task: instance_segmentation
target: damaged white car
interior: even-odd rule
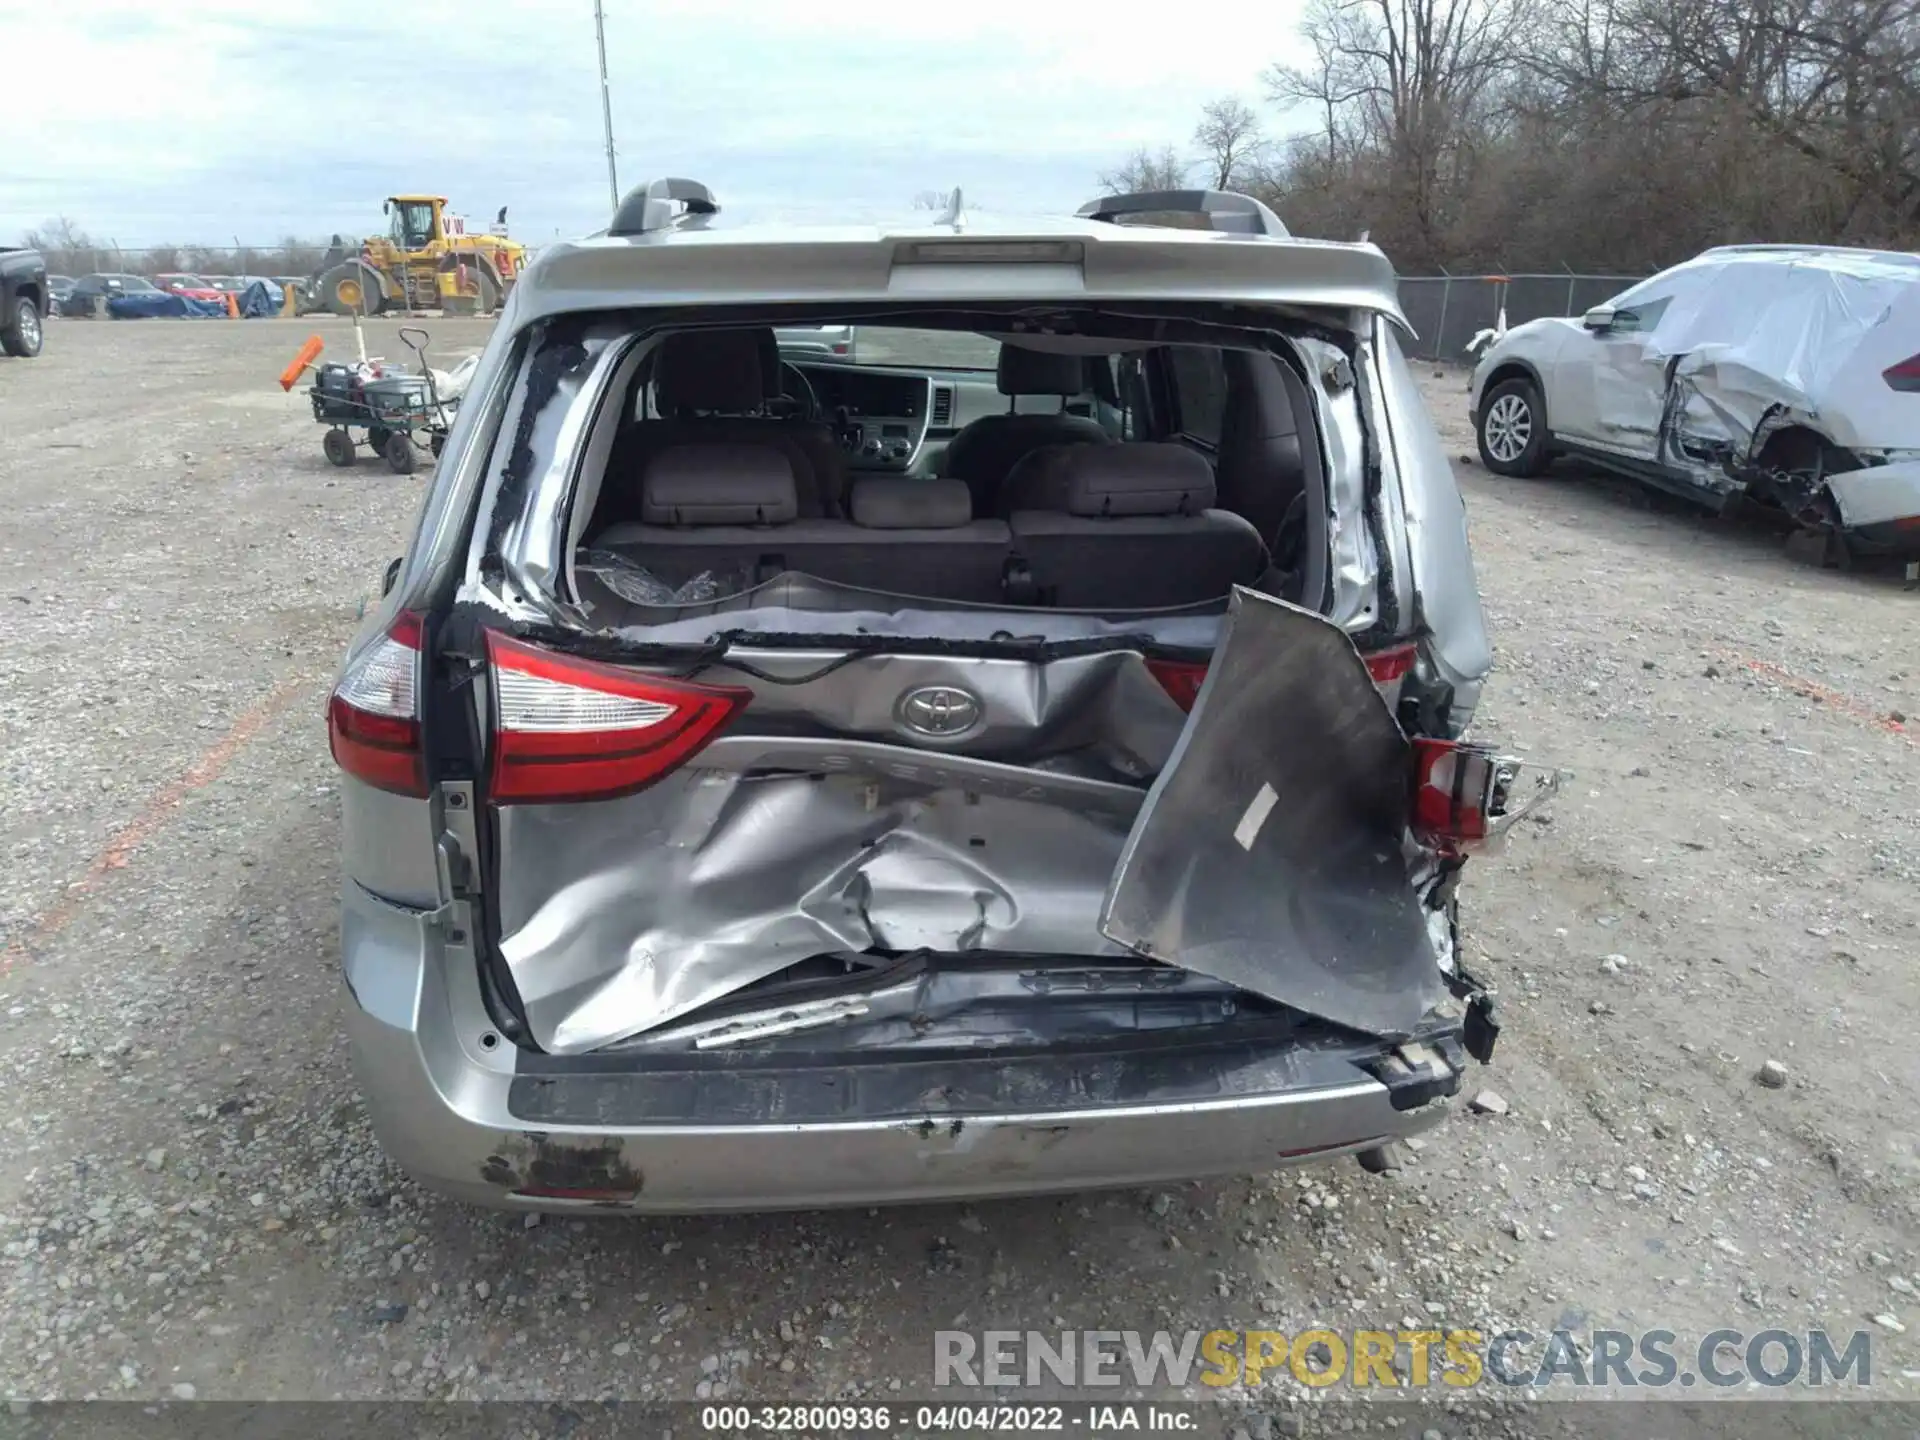
[[[487,1204],[664,1212],[801,1207],[1133,1185],[1359,1153],[1433,1125],[1498,1030],[1490,999],[1460,962],[1455,894],[1464,859],[1526,808],[1543,776],[1461,740],[1490,662],[1459,496],[1400,349],[1393,272],[1375,247],[1296,241],[1255,201],[1205,192],[1107,198],[1062,221],[943,222],[906,230],[723,229],[705,187],[675,179],[635,190],[603,235],[548,249],[516,286],[460,410],[410,545],[350,650],[328,714],[344,807],[343,957],[353,1055],[376,1129],[389,1154],[428,1185]],[[856,325],[887,363],[781,354],[777,331]],[[1211,216],[1207,231],[1132,223],[1170,208]]]
[[[1509,330],[1482,358],[1472,377],[1471,404],[1481,459],[1495,474],[1539,475],[1557,454],[1572,455],[1720,510],[1738,496],[1779,510],[1836,545],[1872,552],[1920,555],[1920,255],[1827,247],[1757,245],[1716,248],[1649,279],[1578,318],[1544,318]]]

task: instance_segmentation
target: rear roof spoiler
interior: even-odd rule
[[[1124,217],[1159,214],[1204,214],[1215,232],[1287,238],[1290,232],[1271,209],[1252,196],[1231,192],[1207,190],[1170,190],[1113,195],[1087,202],[1077,212],[1079,217],[1116,223]]]
[[[699,224],[719,212],[719,206],[708,187],[694,180],[676,177],[664,177],[635,188],[622,199],[605,234],[617,237],[640,235],[673,228],[685,223]]]

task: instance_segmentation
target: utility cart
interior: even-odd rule
[[[318,337],[312,337],[281,378],[282,388],[290,389],[302,371],[311,370],[314,380],[308,392],[315,420],[329,427],[323,437],[323,453],[336,467],[354,465],[361,445],[384,459],[395,473],[407,474],[415,471],[419,446],[426,446],[436,458],[443,448],[455,402],[439,395],[432,369],[425,363],[426,332],[403,328],[401,338],[421,359],[418,371],[377,361],[313,363],[322,347]]]

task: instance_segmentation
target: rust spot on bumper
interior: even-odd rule
[[[482,1165],[480,1175],[487,1184],[532,1197],[586,1201],[617,1205],[637,1197],[644,1188],[644,1173],[625,1160],[618,1142],[580,1142],[531,1131],[502,1144]]]

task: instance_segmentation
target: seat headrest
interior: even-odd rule
[[[1050,446],[1029,455],[1006,479],[1011,503],[1019,508],[1056,511],[1079,517],[1146,517],[1196,514],[1213,506],[1217,492],[1211,465],[1197,451],[1174,443],[1133,442],[1110,445]]]
[[[857,478],[852,486],[851,513],[856,526],[886,530],[927,529],[948,529],[966,526],[972,519],[971,493],[964,479],[867,475]]]
[[[642,484],[642,521],[648,524],[672,526],[773,525],[794,521],[798,514],[797,484],[791,457],[779,447],[741,443],[709,443],[665,448],[647,465]]]
[[[753,332],[760,361],[761,375],[764,398],[770,400],[780,397],[783,393],[782,361],[776,331],[771,327],[758,327]]]
[[[1000,394],[1010,396],[1075,396],[1086,390],[1085,370],[1080,356],[1038,352],[1003,343],[999,351],[997,366],[997,387]]]
[[[758,412],[767,398],[763,370],[764,343],[759,332],[749,329],[675,332],[664,338],[653,358],[653,376],[657,406],[663,416],[686,410],[738,414]]]

